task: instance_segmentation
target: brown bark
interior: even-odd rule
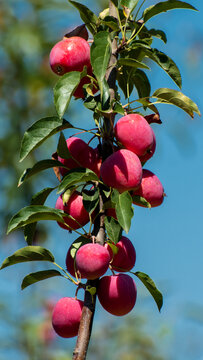
[[[85,360],[90,339],[95,309],[96,301],[96,293],[93,297],[89,291],[85,291],[85,295],[84,302],[77,340],[75,349],[73,353],[73,360]],[[115,92],[116,70],[115,66],[112,65],[116,63],[117,40],[113,40],[112,45],[112,54],[110,59],[109,66],[106,73],[106,79],[108,83],[110,90],[110,101],[115,98]],[[102,145],[102,159],[105,160],[112,152],[113,126],[115,115],[112,113],[109,118],[104,118],[105,126],[107,130],[107,135],[104,137]],[[105,214],[101,212],[94,225],[94,229],[93,234],[96,238],[96,242],[104,245],[105,240],[104,215]],[[116,10],[114,4],[109,0],[109,14],[117,18]],[[95,280],[89,280],[86,285],[92,287],[97,287],[99,278]],[[99,209],[100,212],[103,208],[103,200],[100,194]]]

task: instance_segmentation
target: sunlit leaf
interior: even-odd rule
[[[117,218],[119,223],[126,233],[128,233],[129,230],[131,225],[131,220],[133,216],[134,212],[132,206],[132,198],[130,194],[127,191],[120,194],[115,198],[111,200],[115,202],[115,207]]]
[[[129,8],[127,9],[133,10],[136,6],[138,4],[139,0],[121,0],[120,3],[120,5]]]
[[[106,216],[104,221],[106,230],[107,232],[108,237],[113,243],[118,244],[116,243],[120,240],[122,233],[122,229],[120,225],[117,220],[116,221],[113,217],[107,216]]]
[[[40,246],[27,246],[25,247],[20,249],[4,260],[2,264],[0,269],[19,263],[33,261],[46,261],[53,262],[55,261],[54,257],[49,250],[46,249]]]
[[[53,220],[58,221],[64,223],[63,216],[64,215],[63,211],[41,205],[31,205],[21,209],[19,212],[12,217],[8,225],[8,228],[7,233],[9,233],[28,224],[38,221],[43,220]]]
[[[40,271],[28,274],[23,280],[21,286],[21,288],[22,290],[31,285],[37,282],[50,278],[57,276],[62,276],[62,275],[58,270],[50,269],[51,270]]]
[[[186,96],[181,92],[176,90],[165,88],[160,88],[154,92],[152,96],[152,97],[156,97],[160,102],[163,102],[169,104],[174,105],[180,108],[184,111],[188,113],[193,119],[194,116],[194,112],[198,114],[199,115],[201,115],[199,110],[197,106],[190,98]]]
[[[38,147],[48,138],[60,131],[64,129],[71,128],[73,127],[69,122],[65,120],[55,116],[56,117],[51,117],[43,118],[34,123],[30,128],[26,131],[22,140],[20,152],[20,161],[22,161],[30,152]]]
[[[162,307],[163,303],[163,297],[161,293],[157,288],[155,284],[151,278],[146,274],[142,272],[136,271],[138,272],[132,273],[135,275],[139,278],[148,290],[154,299],[156,303],[159,310],[160,311]]]
[[[92,190],[86,190],[86,189],[82,191],[83,200],[83,204],[85,208],[88,213],[92,214],[92,213],[96,208],[99,202],[99,190],[100,189],[96,188]]]
[[[97,181],[99,180],[97,176],[94,172],[89,169],[81,168],[77,168],[69,171],[68,173],[63,179],[60,184],[58,188],[58,193],[63,192],[69,187],[75,184],[77,184],[83,182],[93,181]]]
[[[65,74],[59,79],[54,88],[54,101],[57,113],[60,118],[62,118],[70,102],[72,96],[77,87],[80,82],[81,78],[81,73],[77,71],[73,71]]]
[[[169,1],[160,2],[156,4],[151,6],[148,8],[144,10],[142,17],[143,18],[145,23],[151,18],[156,15],[161,14],[159,13],[165,12],[169,10],[181,8],[184,9],[198,10],[195,7],[187,3],[182,1],[172,0],[167,0]]]

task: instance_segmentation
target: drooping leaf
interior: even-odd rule
[[[160,88],[154,92],[152,96],[152,97],[156,97],[160,102],[163,102],[169,104],[174,105],[180,108],[187,113],[193,118],[194,116],[194,112],[198,114],[199,115],[201,115],[197,105],[188,97],[186,96],[181,92],[176,90],[165,88]]]
[[[132,273],[135,275],[139,278],[148,290],[154,299],[156,303],[159,310],[160,311],[162,307],[163,303],[163,297],[161,293],[157,288],[155,284],[151,278],[146,274],[142,272],[136,271],[138,272]]]
[[[197,10],[196,8],[188,3],[182,1],[172,0],[167,0],[169,1],[160,2],[156,4],[151,6],[144,10],[142,17],[145,23],[151,18],[154,16],[166,11],[179,8],[184,9]]]
[[[48,250],[40,246],[27,246],[25,247],[20,249],[4,260],[2,264],[0,269],[19,263],[33,261],[45,261],[54,262],[55,260],[53,254]]]
[[[126,7],[132,11],[136,6],[138,4],[139,0],[121,0],[120,3],[120,5]]]
[[[85,188],[82,192],[83,200],[83,204],[86,210],[89,214],[93,214],[92,213],[96,208],[99,202],[99,189],[95,187],[95,188],[91,190],[86,190]]]
[[[118,60],[118,64],[120,65],[124,65],[132,67],[139,68],[150,69],[147,65],[142,62],[135,60],[137,59],[129,58],[121,58]]]
[[[165,43],[167,43],[167,38],[165,32],[161,30],[154,29],[150,29],[149,31],[148,29],[148,34],[152,36],[162,40]]]
[[[122,229],[120,225],[117,220],[116,221],[113,217],[107,216],[106,216],[104,221],[107,234],[109,238],[113,243],[118,244],[116,243],[120,240],[122,233]]]
[[[18,183],[18,186],[21,186],[25,180],[29,179],[31,176],[35,175],[40,172],[44,170],[59,166],[61,167],[65,167],[62,163],[56,160],[48,159],[44,160],[42,160],[38,162],[31,168],[26,169],[21,176]]]
[[[83,21],[86,25],[90,32],[93,34],[96,32],[96,25],[98,21],[98,19],[96,15],[87,7],[86,6],[75,1],[69,0],[70,3],[79,10],[80,16]]]
[[[119,27],[117,19],[115,17],[111,16],[107,15],[109,16],[105,16],[102,20],[101,22],[102,24],[107,26],[114,31],[119,31]]]
[[[32,151],[41,145],[45,140],[63,129],[72,128],[73,126],[67,121],[58,117],[46,117],[48,118],[43,118],[34,123],[30,128],[26,131],[22,140],[20,152],[20,161],[21,161]]]
[[[7,233],[9,233],[28,224],[38,221],[43,220],[53,220],[58,221],[64,223],[63,216],[64,215],[63,211],[52,208],[42,205],[31,205],[21,209],[19,212],[12,217],[8,225],[8,228]]]
[[[131,220],[133,216],[134,212],[132,206],[132,198],[130,194],[126,191],[118,195],[115,202],[115,207],[117,218],[119,223],[126,233],[128,233],[129,230],[131,225]],[[114,201],[113,198],[112,201]]]
[[[144,198],[138,195],[133,195],[132,198],[133,203],[135,203],[139,205],[141,205],[148,208],[151,208],[151,206],[149,202]]]
[[[90,51],[91,62],[93,69],[95,75],[97,79],[101,93],[101,98],[103,95],[103,84],[110,58],[112,49],[111,46],[111,41],[110,37],[109,32],[105,31],[100,31],[94,36],[94,40]]]
[[[75,184],[77,184],[83,182],[93,181],[97,181],[99,180],[97,176],[94,172],[89,169],[81,168],[77,168],[69,171],[68,173],[63,179],[60,184],[58,188],[58,193],[64,192],[67,188]]]
[[[43,205],[49,195],[55,188],[45,188],[33,196],[31,201],[31,205]],[[28,245],[32,245],[37,223],[36,222],[28,224],[24,228],[24,236],[26,241]]]
[[[51,270],[40,271],[28,274],[23,280],[21,286],[21,288],[22,290],[31,285],[37,282],[50,278],[57,276],[62,276],[62,275],[58,270],[50,269]]]
[[[139,98],[141,99],[137,99],[136,101],[142,104],[144,108],[148,108],[152,111],[157,114],[159,114],[159,112],[156,106],[151,102],[148,99],[144,98]]]
[[[139,97],[140,98],[149,97],[150,95],[151,90],[151,86],[147,76],[142,70],[138,69],[133,73],[133,75],[132,76],[134,84],[137,90]]]
[[[65,74],[62,76],[60,78],[56,84],[54,88],[54,102],[58,116],[62,118],[70,102],[72,96],[77,87],[80,82],[81,78],[81,73],[77,71],[73,71]]]
[[[63,133],[61,131],[57,147],[57,152],[58,156],[59,156],[64,159],[67,159],[71,157],[71,155],[68,149],[65,137]]]

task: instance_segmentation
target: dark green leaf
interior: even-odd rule
[[[122,115],[125,115],[125,112],[123,107],[121,103],[117,102],[116,102],[114,106],[114,112]]]
[[[86,190],[86,189],[82,191],[83,200],[83,204],[86,210],[89,214],[93,214],[92,213],[96,208],[99,202],[99,189],[97,188],[92,189],[94,190]]]
[[[134,204],[142,205],[143,206],[149,208],[151,208],[151,206],[149,202],[144,198],[138,195],[134,195],[133,197],[132,195],[132,200]]]
[[[80,16],[83,21],[86,25],[90,32],[93,34],[96,32],[96,25],[98,21],[98,19],[96,15],[88,8],[86,6],[75,1],[69,0],[70,3],[79,10],[80,14]]]
[[[138,4],[139,0],[121,0],[120,3],[121,6],[124,6],[131,10],[133,10],[136,6]]]
[[[101,31],[95,35],[94,38],[93,44],[92,44],[90,52],[91,62],[93,69],[95,75],[97,79],[101,93],[101,98],[103,95],[103,82],[106,74],[106,70],[108,66],[111,54],[111,41],[109,33],[106,31]]]
[[[12,217],[8,225],[8,229],[7,233],[9,233],[28,224],[38,221],[43,220],[53,220],[58,221],[64,223],[63,216],[64,215],[63,211],[41,205],[31,205],[24,208],[23,208],[16,214]]]
[[[119,86],[123,92],[125,96],[125,98],[129,98],[127,97],[132,93],[134,84],[133,85],[133,80],[131,74],[132,76],[133,71],[131,68],[124,66],[123,66],[121,70],[117,75],[117,78]]]
[[[145,23],[151,18],[154,16],[166,11],[179,8],[186,9],[196,10],[197,12],[197,9],[191,5],[187,3],[182,1],[172,0],[167,0],[169,1],[160,2],[156,4],[151,6],[148,8],[144,10],[142,17],[143,18]]]
[[[147,65],[141,62],[131,58],[121,58],[118,60],[118,64],[121,65],[125,65],[127,66],[139,68],[150,69]]]
[[[23,182],[32,176],[44,170],[59,166],[61,167],[65,167],[62,163],[56,160],[48,159],[44,160],[42,160],[38,162],[31,168],[26,169],[21,176],[18,183],[18,186],[21,186]]]
[[[63,133],[61,131],[60,135],[57,148],[57,152],[58,156],[59,156],[64,159],[67,159],[71,157],[71,155],[68,149],[65,137]]]
[[[48,118],[43,118],[34,123],[30,128],[26,131],[22,140],[20,152],[20,161],[21,161],[33,150],[38,147],[48,138],[60,131],[64,129],[71,128],[73,127],[68,121],[61,119],[57,117],[46,117]]]
[[[163,297],[161,293],[157,288],[155,284],[150,277],[146,274],[142,272],[136,271],[138,272],[132,273],[135,275],[139,278],[146,287],[150,293],[153,297],[156,303],[159,310],[160,311],[162,307],[163,303]]]
[[[160,39],[165,43],[167,42],[167,38],[165,32],[161,30],[154,29],[150,29],[149,31],[148,29],[148,34],[152,36],[156,37]]]
[[[187,113],[193,118],[194,116],[194,112],[198,114],[199,115],[201,115],[199,110],[197,106],[190,98],[186,96],[181,92],[179,91],[166,88],[161,88],[157,90],[156,90],[152,96],[155,97],[161,102],[174,105],[180,108]]]
[[[0,269],[19,263],[33,261],[46,261],[53,262],[55,261],[54,257],[49,250],[39,246],[28,246],[18,250],[13,254],[4,260],[2,264]]]
[[[81,78],[81,73],[77,71],[73,71],[65,74],[59,79],[54,88],[54,101],[57,113],[60,118],[62,118],[70,102],[72,96],[77,87],[80,82]]]
[[[122,229],[119,223],[113,217],[107,216],[104,221],[107,234],[109,238],[113,243],[118,244],[116,243],[120,240],[122,233]]]
[[[133,74],[132,76],[134,84],[137,90],[139,97],[140,98],[147,97],[151,96],[150,95],[151,88],[150,83],[146,74],[141,70],[137,69]]]
[[[62,275],[59,271],[50,269],[51,270],[40,271],[28,274],[23,280],[21,286],[21,288],[22,290],[31,285],[42,280],[43,280],[57,276],[62,276]]]
[[[97,176],[94,172],[89,169],[81,168],[76,168],[78,169],[73,169],[68,172],[68,173],[63,179],[60,184],[58,188],[58,193],[64,192],[67,188],[75,184],[77,184],[83,182],[93,181],[97,181],[99,180]]]
[[[157,63],[172,79],[177,85],[181,88],[182,83],[181,76],[180,72],[178,68],[172,59],[164,53],[156,49],[150,49],[152,50],[146,49],[145,50],[144,54],[151,59]]]
[[[107,16],[103,19],[102,19],[101,23],[107,26],[114,31],[119,31],[119,27],[117,19],[115,17],[111,16],[107,15],[109,16]]]
[[[49,195],[55,188],[45,188],[33,196],[31,201],[31,205],[43,205]],[[36,222],[28,224],[24,228],[24,236],[26,241],[28,245],[32,245],[37,223]]]
[[[115,204],[115,208],[117,217],[119,223],[126,233],[128,233],[129,230],[131,225],[131,220],[133,216],[134,212],[132,206],[132,198],[130,194],[126,191],[119,195]]]

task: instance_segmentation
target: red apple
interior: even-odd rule
[[[113,257],[111,264],[112,269],[120,272],[124,272],[129,271],[134,267],[136,259],[136,252],[134,247],[131,241],[126,237],[122,236],[120,240],[116,245],[118,251]],[[112,251],[109,245],[108,244],[107,248],[110,252],[111,255]]]
[[[83,302],[83,301],[68,297],[64,297],[59,300],[56,304],[53,311],[52,318],[52,324],[55,331],[58,335],[64,338],[68,338],[76,336],[78,333],[79,326],[82,312]]]
[[[79,248],[76,254],[76,266],[82,277],[88,279],[92,280],[98,278],[104,274],[107,270],[109,265],[110,260],[110,256],[109,252],[105,247],[98,244],[91,243],[83,245]]]
[[[61,163],[67,167],[68,169],[64,168],[60,167],[59,169],[62,176],[64,176],[68,171],[69,168],[69,170],[75,168],[82,167],[91,169],[93,171],[95,170],[96,156],[94,149],[89,146],[86,142],[79,138],[75,137],[71,137],[66,140],[66,141],[68,149],[73,158],[65,159],[58,157],[58,159]]]
[[[133,191],[133,195],[138,195],[146,199],[151,205],[151,207],[155,207],[161,205],[164,199],[164,190],[162,185],[160,181],[156,175],[152,172],[148,170],[144,169],[143,170],[143,175],[141,184],[139,188],[134,193]],[[142,206],[140,203],[136,203],[136,201],[132,202],[137,205]]]
[[[102,163],[100,171],[101,171],[101,176],[104,183],[108,186],[116,189],[121,192],[129,190],[137,189],[140,185],[142,177],[142,168],[141,163],[139,159],[136,154],[129,150],[121,149],[111,155]]]
[[[62,195],[59,196],[56,202],[55,208],[58,209],[63,210],[65,214],[64,215],[63,219],[64,218],[65,222],[68,226],[68,228],[65,224],[58,222],[58,223],[63,229],[70,230],[70,228],[75,229],[77,229],[85,225],[89,222],[89,215],[85,208],[84,207],[83,202],[83,198],[81,194],[75,191],[70,197],[67,204],[65,205],[63,204],[63,200]],[[74,220],[66,216],[66,214],[67,214],[71,216],[76,220]]]
[[[97,291],[99,301],[105,310],[112,314],[117,316],[121,316],[126,314],[130,312],[133,308],[135,304],[137,296],[137,292],[136,285],[133,279],[129,275],[125,274],[116,274],[118,275],[106,276],[102,277],[99,281],[98,292]]]
[[[146,155],[152,147],[154,142],[153,132],[152,129],[144,117],[138,114],[129,114],[119,119],[114,128],[115,134],[116,139],[127,149],[131,151],[140,157]]]

